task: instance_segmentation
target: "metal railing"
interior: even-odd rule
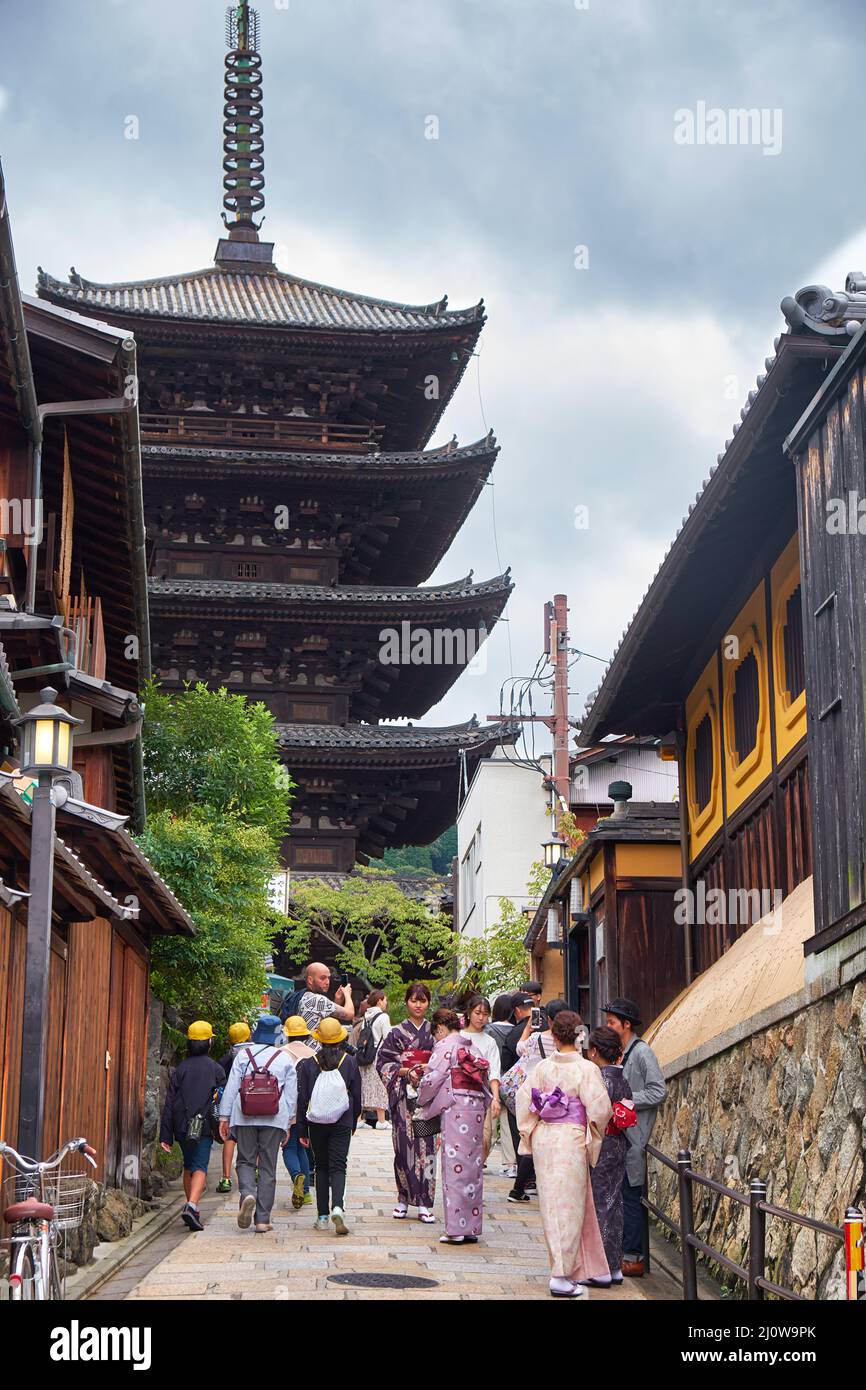
[[[801,1295],[766,1278],[766,1223],[769,1216],[812,1230],[844,1244],[845,1237],[842,1229],[767,1202],[767,1183],[762,1179],[752,1178],[748,1196],[693,1170],[690,1150],[680,1149],[675,1162],[652,1145],[647,1144],[647,1154],[678,1175],[679,1223],[675,1222],[649,1198],[647,1180],[642,1199],[644,1211],[644,1250],[649,1253],[649,1219],[650,1213],[679,1240],[681,1246],[683,1299],[697,1301],[697,1254],[702,1254],[746,1284],[748,1300],[763,1300],[765,1292],[790,1301],[810,1301]],[[695,1183],[749,1209],[749,1230],[745,1265],[735,1262],[695,1235],[693,1187]]]

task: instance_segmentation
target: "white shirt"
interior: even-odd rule
[[[378,1007],[369,1010],[362,1021],[362,1029],[365,1023],[370,1023],[373,1039],[378,1049],[384,1039],[391,1030],[391,1025],[389,1015]]]
[[[474,1048],[490,1062],[488,1080],[498,1082],[501,1078],[501,1061],[499,1048],[495,1038],[491,1035],[483,1032],[479,1033],[467,1027],[461,1030],[464,1036],[470,1038]]]

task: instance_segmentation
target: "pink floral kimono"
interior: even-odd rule
[[[605,1278],[610,1274],[595,1211],[588,1169],[598,1161],[605,1130],[613,1109],[600,1070],[576,1052],[556,1053],[538,1064],[516,1095],[516,1114],[521,1137],[520,1152],[531,1152],[534,1163],[543,1228],[553,1277],[577,1282],[591,1278]]]
[[[483,1208],[483,1138],[485,1114],[492,1100],[487,1074],[489,1063],[473,1045],[470,1037],[453,1032],[436,1044],[419,1087],[417,1116],[427,1118],[441,1115],[442,1180],[446,1236],[478,1238],[482,1230]]]

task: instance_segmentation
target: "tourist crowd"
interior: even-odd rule
[[[550,1293],[557,1297],[580,1297],[587,1285],[608,1287],[645,1272],[642,1200],[647,1145],[666,1086],[652,1049],[640,1038],[641,1022],[635,1002],[619,997],[603,1004],[604,1023],[590,1030],[561,998],[541,1004],[541,988],[534,981],[489,1003],[480,993],[434,1011],[428,986],[416,982],[405,991],[406,1018],[392,1028],[385,992],[374,989],[356,1012],[349,983],[340,985],[332,999],[329,968],[312,962],[299,989],[271,999],[278,1012],[261,1014],[253,1030],[243,1021],[229,1029],[230,1049],[217,1063],[210,1055],[214,1030],[203,1020],[189,1026],[187,1056],[171,1075],[159,1137],[166,1152],[177,1139],[183,1154],[186,1203],[181,1214],[190,1231],[203,1230],[200,1208],[214,1138],[223,1142],[220,1192],[231,1191],[234,1160],[239,1194],[238,1227],[264,1233],[271,1230],[280,1153],[292,1180],[292,1204],[296,1211],[316,1199],[316,1229],[347,1235],[345,1195],[349,1149],[359,1121],[390,1130],[394,1147],[395,1219],[433,1224],[438,1155],[443,1195],[445,1245],[477,1244],[483,1233],[485,1165],[498,1133],[504,1175],[512,1181],[507,1201],[520,1205],[537,1199],[550,1263]]]

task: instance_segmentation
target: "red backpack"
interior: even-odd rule
[[[273,1117],[278,1113],[281,1093],[281,1087],[276,1076],[267,1069],[276,1057],[280,1055],[279,1050],[274,1051],[262,1067],[258,1067],[248,1047],[246,1053],[250,1063],[240,1085],[240,1102],[243,1115],[253,1117]]]

